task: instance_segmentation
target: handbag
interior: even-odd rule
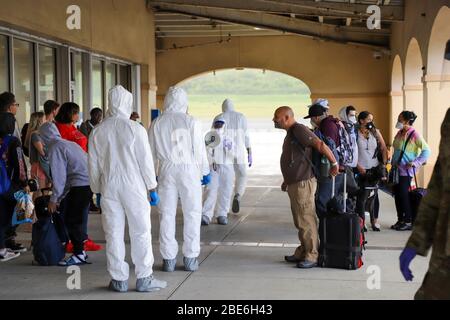
[[[392,167],[389,173],[388,178],[387,184],[392,187],[398,184],[400,179],[400,174],[398,166],[403,158],[408,144],[411,139],[413,134],[414,134],[414,130],[407,138],[398,160],[396,164],[392,166]]]

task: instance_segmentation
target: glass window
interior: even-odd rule
[[[122,65],[119,66],[120,70],[120,78],[119,83],[126,89],[130,91],[131,91],[130,76],[130,66]]]
[[[32,111],[33,113],[34,97],[34,65],[33,61],[34,57],[33,52],[33,47],[32,43],[22,40],[14,39],[13,43],[14,65],[14,93],[16,97],[16,101],[20,104],[16,118],[19,126],[22,126],[29,121]]]
[[[117,84],[116,65],[116,64],[111,63],[107,63],[106,66],[106,93],[108,93],[110,89],[116,85]]]
[[[108,102],[108,98],[109,90],[114,87],[117,83],[117,79],[116,64],[110,63],[106,63],[105,72],[106,70],[105,85],[105,99],[106,103],[105,107],[105,111],[107,110],[108,106],[107,107]]]
[[[82,57],[82,53],[74,51],[71,54],[71,61],[72,69],[71,80],[72,82],[71,87],[72,101],[77,104],[82,108],[83,104],[83,80]]]
[[[43,110],[44,103],[48,100],[56,100],[55,75],[56,68],[55,67],[55,50],[52,48],[40,45],[39,46],[39,106],[39,110]]]
[[[104,97],[103,86],[103,62],[100,60],[96,59],[92,59],[92,88],[93,106],[91,107],[96,107],[100,108],[104,110],[103,95]]]
[[[5,36],[0,35],[0,93],[7,91],[9,91],[9,82],[8,61],[8,38]]]

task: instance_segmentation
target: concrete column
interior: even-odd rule
[[[389,138],[386,143],[392,143],[392,142],[394,138],[397,133],[395,126],[397,122],[399,114],[404,110],[404,99],[403,92],[394,92],[394,91],[390,93],[391,101],[391,108],[390,113],[391,115],[389,121]]]

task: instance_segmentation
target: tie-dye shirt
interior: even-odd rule
[[[407,131],[406,135],[403,135],[401,130],[399,131],[394,140],[393,146],[395,151],[394,152],[392,164],[396,164],[398,161],[406,141],[408,137],[412,134],[407,146],[403,157],[399,165],[399,171],[401,176],[407,176],[414,177],[414,168],[408,168],[408,164],[413,163],[415,166],[417,172],[420,167],[426,163],[429,158],[431,154],[430,148],[427,143],[419,133],[412,127]]]

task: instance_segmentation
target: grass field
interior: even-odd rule
[[[219,95],[189,95],[189,114],[200,119],[213,119],[214,117],[222,112],[222,103],[227,98],[231,99],[235,105],[236,111],[243,113],[249,118],[272,118],[277,107],[286,105],[292,107],[297,117],[303,116],[307,115],[307,107],[311,102],[309,95],[233,95],[229,96]]]

